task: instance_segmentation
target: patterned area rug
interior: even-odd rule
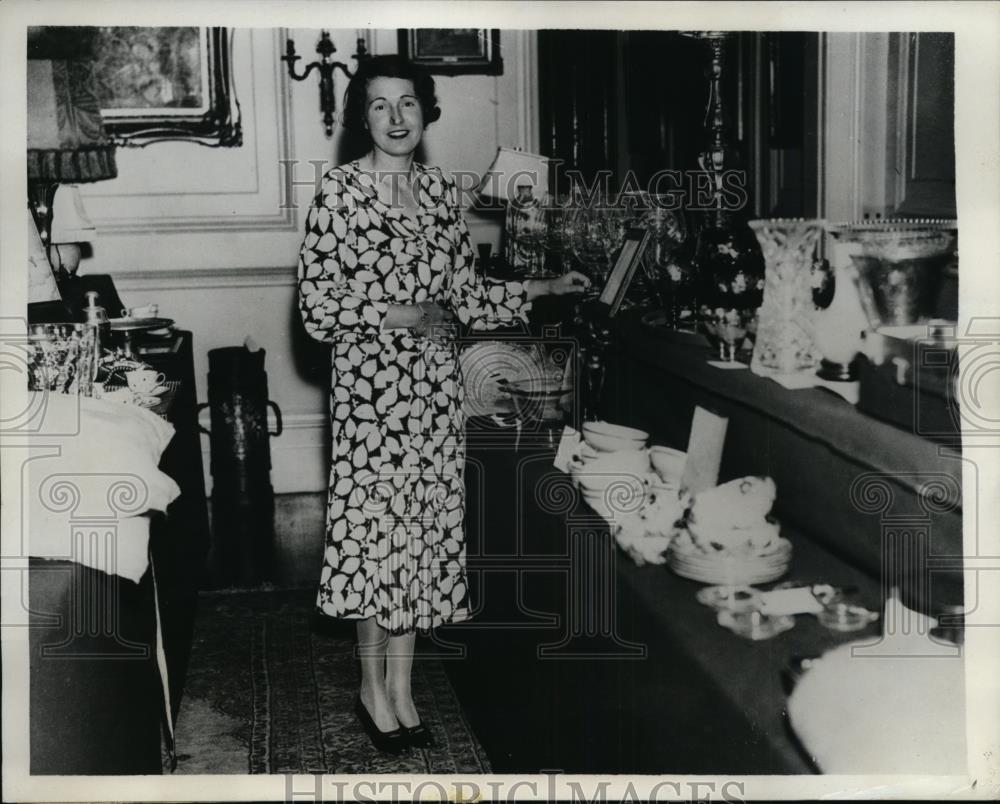
[[[469,728],[441,661],[433,652],[418,650],[413,669],[413,697],[423,720],[438,741],[435,749],[410,751],[396,758],[374,750],[352,711],[359,680],[359,666],[354,654],[353,625],[314,616],[315,589],[202,593],[190,664],[176,730],[178,774],[229,773],[428,774],[489,773],[491,768],[480,744]]]

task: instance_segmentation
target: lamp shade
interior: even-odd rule
[[[107,136],[96,90],[95,66],[92,58],[78,46],[71,48],[64,34],[46,34],[51,29],[34,30],[29,48],[27,67],[27,165],[29,182],[60,183],[77,183],[116,178],[115,146]]]
[[[539,198],[548,190],[548,161],[546,157],[510,148],[501,147],[478,187],[477,192],[481,198],[504,202],[510,202],[516,198],[518,186],[531,186],[534,197]]]
[[[53,220],[51,230],[50,243],[56,244],[92,242],[96,239],[97,231],[86,211],[79,189],[76,185],[60,185],[56,190],[53,202],[52,215]]]

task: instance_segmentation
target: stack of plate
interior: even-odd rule
[[[776,549],[763,556],[736,556],[726,553],[706,553],[700,550],[676,549],[676,540],[667,551],[668,566],[680,576],[708,584],[723,584],[733,586],[746,586],[766,583],[778,579],[788,571],[793,545],[786,539],[780,538]]]

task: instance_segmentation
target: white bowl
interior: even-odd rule
[[[596,492],[583,492],[582,497],[587,506],[607,520],[611,520],[620,515],[620,512],[614,510],[609,503],[606,494],[604,490]]]
[[[605,452],[613,452],[623,450],[634,450],[644,448],[649,436],[646,432],[634,428],[603,422],[588,422],[583,425],[583,437],[586,442],[596,449]]]
[[[678,481],[682,475],[687,456],[684,452],[663,446],[651,446],[648,451],[650,462],[658,475],[665,481]]]
[[[625,473],[637,475],[644,477],[649,473],[650,467],[649,455],[642,449],[630,449],[611,452],[596,451],[585,456],[582,450],[579,454],[572,457],[572,466],[578,471],[601,473]]]
[[[610,486],[620,486],[624,488],[626,484],[638,493],[644,488],[642,476],[634,473],[624,472],[595,472],[584,470],[573,474],[583,494],[603,494]]]
[[[581,496],[585,503],[598,513],[608,519],[623,517],[636,512],[640,509],[645,497],[642,485],[634,481],[630,482],[622,478],[617,478],[604,489],[594,490],[581,489]]]
[[[592,496],[584,496],[584,500],[589,508],[607,520],[611,520],[615,518],[615,512],[608,506],[603,493]]]

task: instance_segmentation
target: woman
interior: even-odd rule
[[[332,450],[325,553],[317,604],[323,615],[356,620],[363,676],[355,711],[377,748],[393,752],[432,744],[412,701],[410,682],[416,631],[467,619],[463,515],[464,428],[461,377],[448,323],[455,315],[462,323],[491,328],[523,316],[535,296],[579,292],[589,281],[575,271],[553,280],[487,284],[476,275],[471,244],[453,183],[437,169],[419,165],[413,158],[426,126],[439,118],[433,78],[398,55],[372,58],[360,66],[346,93],[344,127],[367,135],[372,147],[363,158],[329,171],[309,214],[299,264],[300,307],[308,334],[333,345],[331,402]]]

